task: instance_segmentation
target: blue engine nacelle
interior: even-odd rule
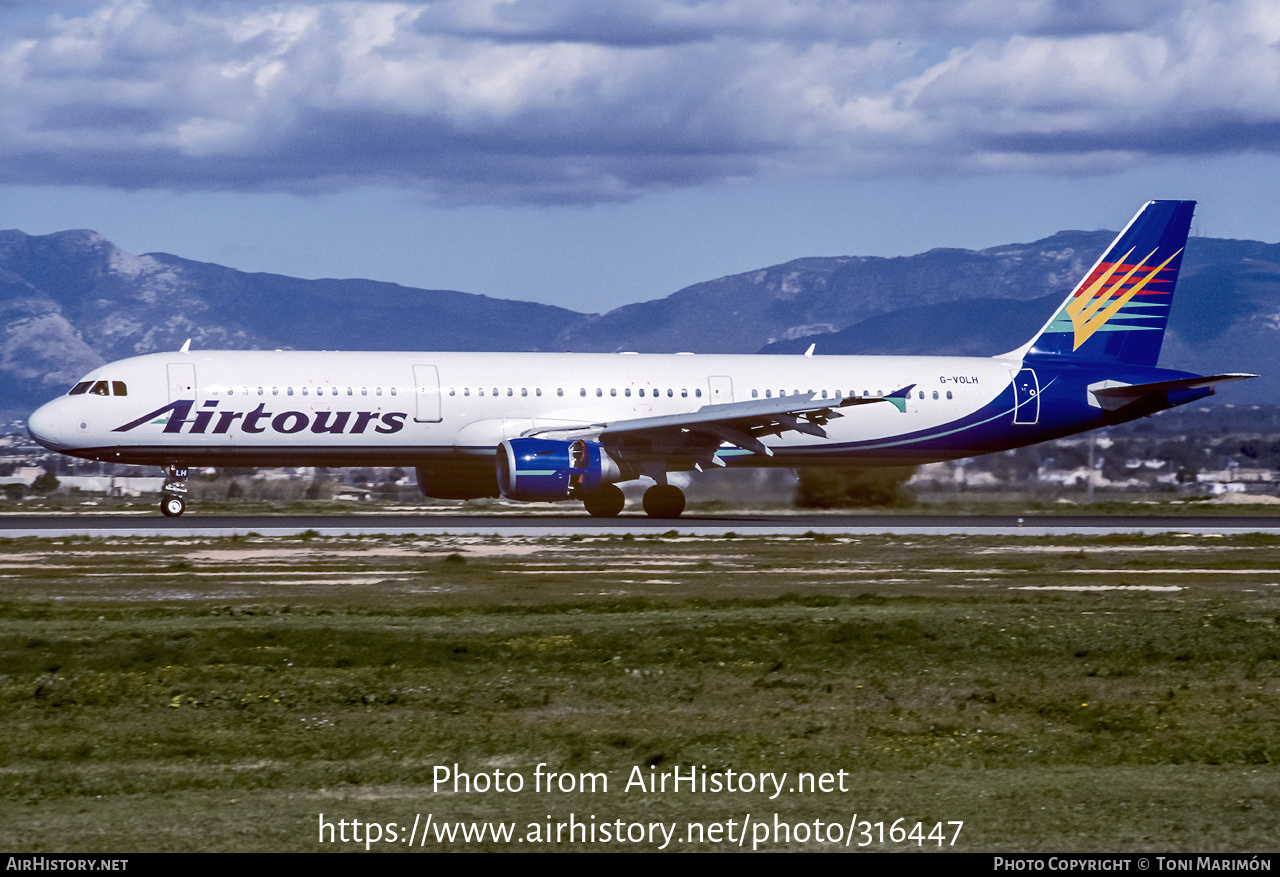
[[[580,440],[570,442],[535,438],[505,439],[498,447],[496,457],[498,486],[503,496],[520,501],[560,501],[591,493],[601,486],[621,479],[620,468],[599,443]]]

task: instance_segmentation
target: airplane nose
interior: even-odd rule
[[[57,401],[46,404],[31,414],[27,422],[27,429],[30,436],[41,445],[51,450],[59,450],[63,445],[61,422],[64,418],[59,415]]]

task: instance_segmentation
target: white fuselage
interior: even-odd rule
[[[826,439],[790,431],[764,440],[776,455],[750,462],[783,466],[847,443],[882,439],[939,427],[987,406],[1009,385],[1019,366],[1017,359],[952,357],[575,354],[515,353],[277,352],[212,351],[147,355],[108,364],[85,376],[79,394],[60,396],[31,415],[30,432],[49,448],[94,459],[180,465],[408,465],[460,455],[491,454],[502,440],[536,432],[697,411],[706,406],[814,392],[834,406],[849,396],[876,397],[914,383],[903,412],[888,403],[848,408],[828,425]],[[960,446],[936,458],[966,456],[971,451]],[[726,448],[728,458],[743,453]]]

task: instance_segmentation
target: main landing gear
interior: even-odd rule
[[[185,510],[185,495],[187,491],[187,482],[188,472],[187,468],[172,465],[164,467],[165,475],[165,481],[162,487],[161,506],[162,514],[168,517],[176,517],[182,515]]]
[[[683,512],[686,502],[684,494],[678,487],[668,484],[657,484],[647,489],[643,496],[643,507],[646,513],[650,517],[662,519],[671,519],[678,518]]]
[[[685,508],[686,501],[683,492],[676,486],[659,484],[648,488],[643,497],[643,508],[649,517],[664,519],[671,519],[679,517]],[[615,517],[623,510],[625,499],[622,490],[613,484],[602,485],[598,490],[583,496],[584,507],[591,516],[604,518]]]
[[[583,501],[586,510],[591,516],[604,518],[617,516],[623,509],[625,502],[623,491],[614,484],[605,484],[595,491],[584,496]]]

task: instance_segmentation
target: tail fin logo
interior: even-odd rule
[[[1073,351],[1078,349],[1118,312],[1182,252],[1181,247],[1159,265],[1151,269],[1146,263],[1158,250],[1153,250],[1145,257],[1131,266],[1123,276],[1116,278],[1117,273],[1126,266],[1133,249],[1129,250],[1121,259],[1105,267],[1104,271],[1080,290],[1064,308],[1070,318],[1074,333]]]

